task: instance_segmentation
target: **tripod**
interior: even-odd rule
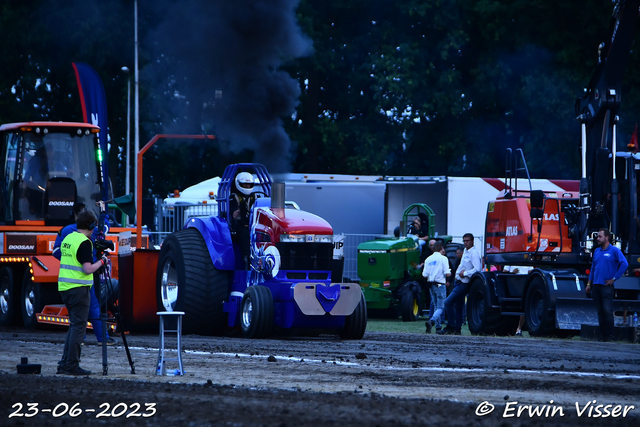
[[[117,329],[120,331],[122,340],[131,370],[131,374],[135,374],[134,362],[131,356],[124,329],[122,324],[122,320],[118,305],[118,300],[114,301],[111,311],[115,318],[108,319],[107,316],[109,295],[113,294],[113,287],[109,267],[111,265],[104,265],[100,270],[100,302],[101,308],[100,313],[100,317],[102,321],[102,351],[103,375],[108,375],[108,369],[107,346],[106,338],[107,330],[107,321],[115,321]],[[104,283],[104,292],[101,291]]]

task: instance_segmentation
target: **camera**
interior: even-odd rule
[[[95,243],[95,247],[97,251],[97,252],[101,253],[106,251],[107,250],[115,251],[115,244],[111,241],[105,239],[103,240],[96,240]]]

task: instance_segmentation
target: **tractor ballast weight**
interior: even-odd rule
[[[176,310],[185,312],[184,323],[185,333],[218,334],[232,330],[240,330],[245,337],[254,338],[266,337],[277,331],[295,330],[318,331],[332,331],[344,338],[359,339],[365,332],[367,320],[364,297],[358,284],[332,283],[334,245],[332,228],[325,220],[308,212],[285,208],[283,191],[274,192],[277,197],[271,198],[274,185],[265,167],[260,164],[237,164],[226,167],[218,189],[218,216],[209,218],[192,218],[183,229],[169,236],[163,244],[158,265],[157,280],[158,310]],[[231,202],[235,195],[235,177],[241,172],[250,172],[255,179],[250,210],[249,242],[242,241],[243,235],[235,230]],[[249,244],[250,256],[245,256],[242,246]]]

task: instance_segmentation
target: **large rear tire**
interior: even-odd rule
[[[481,279],[476,278],[472,282],[467,301],[467,318],[469,330],[473,335],[506,335],[506,324],[512,322],[506,322],[501,314],[499,309],[492,307],[488,287]]]
[[[26,270],[23,276],[22,285],[22,293],[21,304],[22,318],[25,328],[30,329],[36,328],[38,324],[36,315],[41,312],[45,305],[56,304],[62,304],[63,302],[58,290],[57,283],[40,283],[32,281],[30,271]]]
[[[412,322],[418,320],[420,313],[420,303],[415,293],[420,291],[419,285],[415,282],[411,281],[403,285],[406,289],[405,289],[400,301],[400,309],[403,322]]]
[[[199,231],[194,228],[187,228],[174,233],[164,240],[159,258],[157,274],[157,306],[159,311],[181,311],[185,312],[183,320],[183,333],[188,334],[213,335],[222,334],[225,326],[223,307],[223,302],[228,297],[230,278],[230,272],[218,270],[214,267],[203,238]]]
[[[464,245],[460,243],[456,243],[450,242],[445,245],[446,256],[451,263],[453,264],[456,257],[456,251],[459,249],[464,250]],[[452,275],[455,275],[455,271],[452,271]]]
[[[270,289],[264,286],[257,285],[248,287],[244,293],[241,306],[240,321],[242,331],[244,338],[265,338],[269,336],[273,330],[274,310],[273,299]]]
[[[345,325],[340,334],[341,339],[362,339],[366,330],[368,318],[364,295],[363,294],[360,301],[353,313],[345,318]]]
[[[15,300],[14,289],[13,272],[11,268],[5,266],[5,267],[0,268],[0,326],[9,326],[13,323]]]
[[[555,321],[555,313],[550,308],[550,303],[548,291],[542,279],[537,278],[532,281],[527,291],[525,302],[525,318],[530,336],[550,336],[556,334]]]

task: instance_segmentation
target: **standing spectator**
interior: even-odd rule
[[[426,333],[431,333],[433,326],[440,329],[441,317],[444,306],[444,302],[446,295],[446,283],[451,274],[447,257],[443,254],[444,250],[442,241],[436,241],[434,245],[434,253],[425,261],[425,265],[423,271],[423,275],[426,279],[430,292],[431,300],[436,309],[435,313],[430,310],[431,318],[425,322],[426,329]]]
[[[587,295],[591,294],[597,308],[600,331],[599,341],[609,341],[613,338],[614,324],[613,308],[614,286],[614,282],[624,274],[628,267],[628,262],[620,250],[616,247],[610,244],[610,234],[609,230],[605,228],[601,228],[598,233],[597,240],[598,247],[594,252],[592,265],[586,289]]]
[[[474,247],[474,237],[472,233],[466,233],[463,237],[463,243],[465,247],[461,261],[456,271],[454,288],[449,296],[445,301],[445,306],[448,322],[447,327],[436,333],[441,334],[451,334],[460,335],[463,318],[463,311],[465,303],[465,299],[470,287],[470,278],[477,272],[481,271],[482,267],[482,263],[480,255]]]
[[[430,256],[435,252],[435,246],[436,240],[434,239],[430,239],[428,242],[428,246],[426,249],[422,259],[423,261]]]
[[[57,372],[72,375],[90,375],[90,371],[82,369],[79,365],[81,350],[81,344],[85,335],[90,304],[90,289],[93,284],[93,273],[106,264],[107,260],[105,255],[98,262],[93,262],[92,244],[89,238],[97,222],[97,218],[93,212],[85,210],[79,214],[77,221],[78,231],[70,233],[63,241],[61,247],[62,254],[58,282],[58,289],[68,312],[70,326],[66,336],[62,359]]]
[[[100,303],[97,298],[96,289],[100,290],[100,279],[99,274],[94,273],[94,286],[91,287],[90,294],[90,309],[88,319],[92,323],[92,328],[98,343],[102,343],[102,321],[100,317]],[[77,231],[77,224],[70,224],[59,231],[55,241],[52,255],[59,260],[61,259],[61,251],[60,247],[63,240],[71,233]],[[74,216],[77,222],[78,215],[85,210],[85,205],[81,203],[75,203],[73,209]],[[99,230],[97,226],[93,230],[90,238],[93,246],[95,242],[99,234]],[[118,341],[109,336],[107,331],[106,340],[107,345],[114,345]],[[105,210],[105,205],[102,200],[97,203],[100,207],[101,213],[104,214]],[[94,247],[93,254],[93,261],[98,262],[97,253]],[[105,221],[105,235],[109,230],[108,221]],[[103,297],[107,298],[107,294]]]

